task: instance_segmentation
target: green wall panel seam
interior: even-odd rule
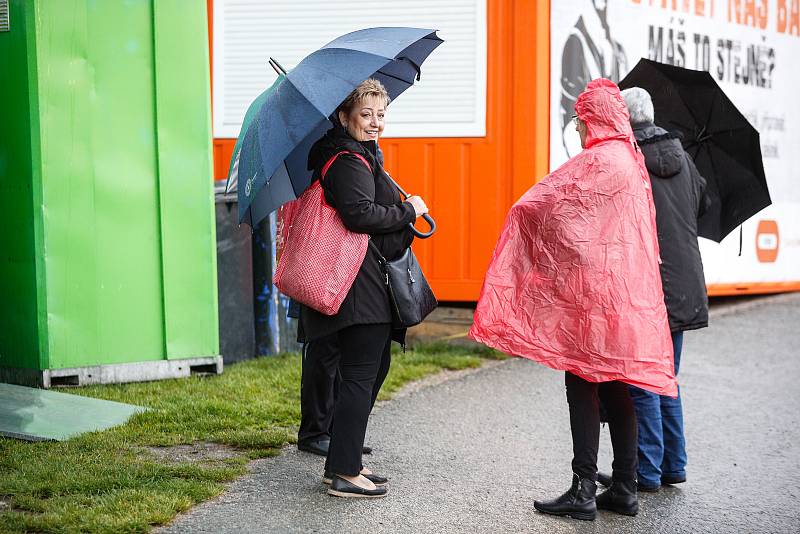
[[[43,211],[44,202],[39,94],[39,61],[38,63],[40,40],[40,13],[41,0],[37,0],[26,12],[26,45],[29,59],[28,70],[30,102],[29,109],[30,116],[31,170],[34,236],[35,273],[37,292],[37,322],[40,369],[48,369],[50,362],[49,317],[47,303],[47,273],[45,260],[46,238],[44,230]]]
[[[186,9],[185,4],[175,0],[162,0],[153,3],[154,63],[156,94],[159,205],[166,359],[218,355],[218,325],[215,226],[213,195],[209,68],[206,9]]]
[[[164,252],[163,205],[163,196],[161,180],[161,159],[159,137],[158,66],[158,50],[157,13],[156,7],[158,0],[152,0],[151,4],[152,50],[153,80],[153,92],[155,96],[153,100],[155,155],[155,182],[158,193],[157,223],[159,240],[158,250],[161,280],[161,310],[163,335],[162,340],[162,359],[168,359],[168,327],[166,293],[166,286]]]
[[[211,70],[210,41],[208,31],[209,26],[208,19],[209,14],[208,9],[202,9],[203,21],[202,27],[203,33],[203,45],[201,49],[203,53],[202,62],[204,69],[205,86],[207,89],[205,123],[208,134],[208,145],[206,153],[206,163],[209,170],[207,184],[209,197],[214,198],[213,153],[213,129],[211,112],[212,108],[211,85]],[[209,248],[208,252],[210,259],[213,282],[212,286],[213,306],[213,321],[215,335],[213,337],[214,355],[220,355],[219,342],[218,276],[216,226],[216,212],[215,201],[208,203],[208,219],[211,223],[210,228],[211,239],[208,244]]]

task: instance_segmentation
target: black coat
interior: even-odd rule
[[[326,201],[337,210],[346,228],[354,232],[368,234],[386,260],[397,259],[411,244],[414,238],[407,225],[416,219],[413,205],[403,201],[398,190],[390,181],[376,155],[377,146],[375,142],[357,142],[341,126],[330,129],[312,148],[309,155],[309,168],[314,170],[314,180],[319,180],[322,168],[332,156],[342,151],[360,154],[370,163],[372,171],[356,156],[345,154],[339,156],[329,168],[322,183]],[[327,336],[343,328],[358,324],[390,323],[392,319],[388,293],[377,255],[370,246],[358,274],[338,313],[332,316],[322,314],[306,306],[301,309],[299,335],[300,341],[310,341]],[[394,332],[393,339],[400,341],[404,339],[405,330]]]
[[[634,125],[634,134],[643,153],[651,181],[656,215],[658,239],[662,263],[660,270],[671,332],[707,327],[708,323],[708,303],[702,263],[697,236],[697,219],[702,209],[702,202],[706,181],[698,172],[691,158],[683,149],[678,137],[652,124]]]

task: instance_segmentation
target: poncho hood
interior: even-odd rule
[[[601,78],[591,81],[584,92],[580,94],[575,105],[576,115],[587,125],[587,134],[585,148],[589,148],[601,142],[609,140],[629,140],[634,136],[629,121],[629,113],[617,86],[609,80]]]
[[[469,337],[506,353],[534,360],[555,369],[568,371],[592,382],[619,380],[663,395],[677,395],[672,346],[659,271],[659,257],[651,190],[643,158],[634,142],[627,111],[618,89],[610,80],[593,80],[577,100],[576,111],[587,127],[586,149],[535,185],[511,208],[488,269]]]

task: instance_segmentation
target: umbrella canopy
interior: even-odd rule
[[[758,132],[732,103],[708,72],[691,70],[664,64],[642,58],[631,72],[619,84],[619,88],[641,87],[650,93],[654,107],[656,124],[666,129],[680,131],[684,148],[692,157],[699,172],[707,181],[706,194],[710,203],[703,215],[698,220],[698,235],[719,242],[735,228],[771,203],[764,171]]]
[[[259,95],[250,105],[247,110],[243,119],[241,129],[233,150],[230,163],[228,176],[225,189],[226,193],[236,190],[238,186],[238,175],[239,155],[245,135],[249,127],[257,116],[268,95],[282,82],[285,76],[280,73],[273,84]]]
[[[264,100],[240,141],[240,148],[235,165],[238,177],[239,221],[254,225],[285,202],[297,198],[310,183],[312,171],[307,168],[307,156],[312,144],[332,126],[329,117],[346,97],[364,80],[372,77],[382,82],[393,100],[419,78],[420,66],[432,51],[443,42],[436,34],[434,29],[396,28],[371,28],[350,33],[336,39],[305,58],[298,65],[263,94]]]

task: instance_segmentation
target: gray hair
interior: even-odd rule
[[[629,112],[631,124],[654,123],[654,108],[650,94],[644,89],[637,87],[633,87],[620,92],[624,100]]]

